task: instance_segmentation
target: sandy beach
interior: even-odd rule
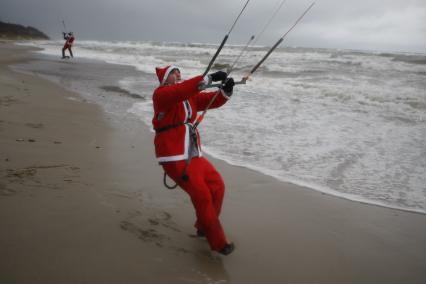
[[[181,189],[167,190],[162,183],[162,170],[154,159],[153,134],[142,122],[133,124],[132,128],[120,128],[102,108],[52,82],[35,74],[24,74],[13,71],[9,66],[34,60],[33,50],[6,42],[0,42],[0,283],[282,283],[426,283],[426,215],[397,210],[345,200],[287,183],[242,167],[236,167],[214,159],[210,159],[222,174],[227,187],[221,219],[228,237],[235,242],[237,248],[234,253],[226,257],[210,252],[206,241],[194,236],[194,212],[189,199]],[[78,64],[70,65],[57,59],[62,69],[79,68]],[[101,63],[108,68],[123,68]]]

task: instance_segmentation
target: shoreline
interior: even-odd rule
[[[231,166],[240,167],[245,169],[254,171],[258,173],[272,178],[278,181],[286,184],[290,184],[303,189],[312,191],[348,201],[359,203],[361,204],[374,206],[396,210],[406,212],[424,215],[426,215],[426,211],[421,209],[413,209],[397,206],[390,205],[382,202],[371,200],[354,195],[343,193],[338,192],[332,189],[324,188],[320,186],[311,185],[306,182],[300,181],[294,181],[276,176],[272,174],[269,174],[267,170],[261,169],[254,167],[241,165],[237,163],[232,162],[223,158],[218,155],[212,154],[205,151],[209,157],[214,159],[219,160],[230,165]]]
[[[0,237],[1,266],[0,283],[57,282],[61,279],[68,283],[118,283],[162,282],[185,283],[266,283],[381,283],[423,283],[426,279],[426,215],[358,203],[287,183],[246,168],[231,165],[216,159],[211,159],[223,176],[227,189],[221,218],[227,234],[237,245],[236,251],[226,258],[210,253],[205,241],[193,237],[193,208],[187,196],[180,190],[168,191],[161,183],[162,173],[154,158],[151,133],[143,122],[131,129],[117,129],[98,105],[82,101],[81,97],[41,78],[13,72],[5,66],[31,56],[26,48],[6,47],[0,44],[0,78],[2,85],[0,124],[2,149],[0,163],[1,167],[0,226],[3,233]]]

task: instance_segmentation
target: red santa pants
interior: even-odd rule
[[[197,219],[195,227],[204,232],[212,250],[219,251],[223,249],[227,242],[222,226],[219,220],[219,215],[221,210],[224,194],[224,183],[221,176],[210,162],[203,157],[196,157],[191,160],[186,172],[190,180],[182,181],[182,175],[186,161],[167,162],[162,164],[163,167],[168,176],[176,182],[182,189],[188,193],[190,197],[196,212]]]

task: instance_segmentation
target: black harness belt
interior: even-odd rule
[[[163,127],[154,129],[156,133],[160,133],[171,129],[176,128],[180,126],[186,124],[184,123],[176,123],[178,124],[173,124]]]

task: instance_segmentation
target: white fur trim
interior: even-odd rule
[[[188,158],[189,142],[189,128],[188,130],[189,125],[185,124],[186,130],[185,134],[184,153],[180,155],[170,156],[158,157],[157,160],[159,163],[164,162],[174,161],[185,160]]]
[[[207,85],[211,84],[212,83],[211,76],[207,75],[206,74],[203,78],[203,82]]]
[[[176,69],[180,70],[179,68],[173,65],[171,65],[166,71],[164,75],[163,80],[162,79],[161,85],[163,85],[167,79],[167,78],[172,70]]]
[[[159,163],[165,162],[178,161],[182,160],[186,160],[186,157],[183,155],[175,155],[177,156],[172,156],[158,157],[157,160]]]

